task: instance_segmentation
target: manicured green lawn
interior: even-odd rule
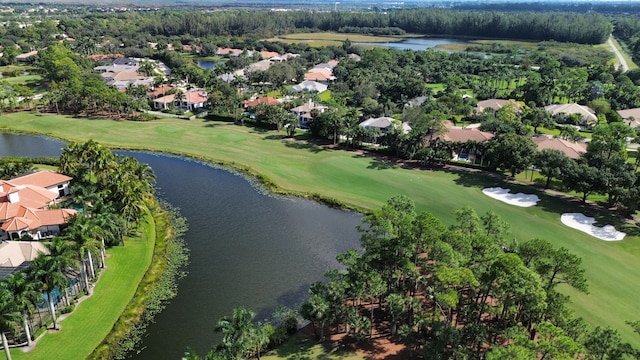
[[[640,292],[640,241],[638,228],[627,224],[624,229],[629,235],[623,242],[605,242],[564,226],[559,220],[562,212],[582,212],[591,216],[595,215],[606,224],[615,220],[556,198],[540,195],[542,199],[538,206],[527,208],[514,207],[489,198],[481,192],[482,187],[493,186],[511,187],[520,192],[535,192],[530,188],[506,185],[500,180],[466,172],[421,171],[395,167],[372,158],[341,150],[331,150],[307,142],[284,139],[282,134],[251,129],[227,123],[196,120],[165,119],[151,122],[127,122],[99,119],[91,120],[51,115],[34,116],[28,113],[15,113],[0,117],[0,129],[5,128],[36,132],[83,141],[91,138],[105,145],[170,151],[250,167],[292,193],[316,193],[339,200],[362,209],[377,209],[393,195],[405,194],[415,201],[419,209],[430,211],[450,225],[453,220],[452,211],[468,204],[480,214],[492,209],[511,224],[513,239],[522,241],[536,237],[544,238],[558,246],[565,246],[583,259],[590,288],[590,294],[577,294],[568,290],[573,299],[573,306],[578,315],[595,325],[609,325],[619,330],[625,339],[640,347],[640,339],[624,321],[640,319],[636,309]]]
[[[298,333],[290,338],[283,344],[276,349],[269,352],[260,358],[264,360],[287,359],[315,359],[338,360],[362,360],[365,358],[352,352],[342,351],[338,349],[329,347],[325,344],[319,344]]]
[[[85,359],[100,343],[109,332],[131,298],[151,261],[155,242],[155,226],[149,212],[146,217],[147,223],[141,229],[141,238],[127,239],[125,245],[109,249],[106,261],[107,268],[96,285],[93,295],[78,305],[77,310],[67,318],[60,322],[61,331],[47,333],[38,343],[33,351],[25,353],[18,349],[11,349],[13,359],[26,359],[30,360],[43,359]]]

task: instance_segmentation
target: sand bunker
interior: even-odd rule
[[[573,228],[584,232],[599,239],[607,241],[620,241],[625,237],[626,233],[617,231],[614,226],[608,225],[601,227],[591,225],[596,222],[593,217],[588,217],[581,213],[564,213],[561,217],[561,222],[566,225]]]
[[[514,194],[509,193],[510,190],[498,187],[493,188],[486,188],[482,190],[484,194],[495,199],[502,201],[511,205],[522,207],[528,207],[535,206],[540,199],[537,195],[520,193]]]

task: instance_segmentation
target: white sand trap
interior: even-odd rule
[[[561,222],[566,225],[573,228],[584,232],[599,239],[607,241],[620,241],[625,237],[626,233],[617,231],[614,226],[608,225],[601,227],[591,225],[596,221],[593,217],[588,217],[581,213],[565,213],[561,215]]]
[[[522,207],[528,207],[535,206],[540,199],[537,195],[533,194],[523,194],[525,193],[510,194],[509,191],[511,190],[498,187],[493,188],[486,188],[482,190],[484,194],[495,199],[502,201],[511,205]]]

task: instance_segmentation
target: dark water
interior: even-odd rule
[[[441,45],[450,44],[465,44],[469,42],[463,39],[445,38],[407,38],[400,42],[386,42],[382,43],[378,42],[353,42],[353,44],[358,45],[378,46],[387,47],[400,50],[408,50],[421,51]]]
[[[325,271],[336,266],[335,255],[360,245],[355,227],[362,219],[358,214],[335,210],[307,200],[268,196],[259,192],[244,179],[229,172],[180,158],[146,153],[121,151],[117,153],[135,156],[140,161],[150,164],[156,173],[160,195],[179,208],[190,225],[185,239],[190,250],[189,274],[180,282],[178,295],[149,327],[140,353],[132,356],[133,359],[179,359],[188,345],[203,355],[219,337],[214,332],[215,323],[221,317],[231,313],[234,307],[243,306],[253,310],[262,318],[267,317],[276,305],[296,305],[306,297],[309,284],[322,279]],[[41,137],[0,135],[0,156],[21,155],[18,149],[26,147],[34,149],[28,156],[55,156],[59,154],[62,143]]]
[[[211,70],[224,63],[223,61],[215,61],[201,60],[197,60],[196,62],[197,66],[198,66],[203,69]]]

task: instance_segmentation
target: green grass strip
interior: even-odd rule
[[[125,246],[114,247],[108,250],[107,267],[96,285],[93,295],[78,305],[77,309],[67,318],[60,323],[62,330],[47,333],[38,343],[34,350],[24,354],[21,349],[11,349],[13,359],[43,360],[54,359],[86,359],[100,343],[110,332],[112,328],[131,300],[151,262],[154,250],[155,236],[155,224],[150,213],[147,213],[140,229],[141,236],[137,238],[127,239]]]

